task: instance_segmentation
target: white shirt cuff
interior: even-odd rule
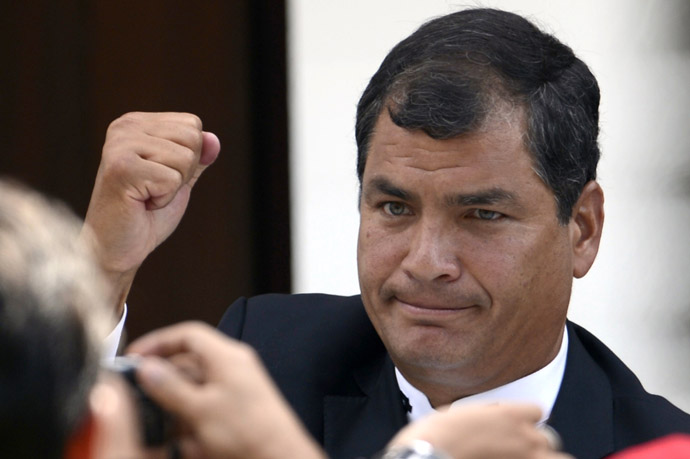
[[[103,349],[102,359],[107,360],[113,360],[117,354],[121,339],[127,314],[127,305],[125,302],[122,316],[114,329],[105,339],[103,343]]]

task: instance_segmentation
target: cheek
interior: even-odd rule
[[[357,255],[359,276],[362,289],[365,289],[370,283],[380,283],[384,280],[389,277],[399,264],[404,255],[404,243],[399,236],[393,235],[372,224],[362,221],[359,230]]]
[[[457,237],[453,242],[456,249],[456,255],[461,262],[466,273],[470,273],[483,283],[499,286],[514,282],[521,272],[520,267],[526,257],[523,251],[522,242],[508,236],[492,237],[483,237],[473,234]]]
[[[572,283],[572,255],[568,246],[560,241],[556,241],[553,246],[547,248],[539,259],[539,263],[535,268],[536,285],[541,289],[541,294],[545,299],[546,304],[553,307],[554,306],[560,305],[566,308],[569,302]]]
[[[520,243],[508,246],[513,250],[507,249],[501,254],[495,254],[494,266],[500,266],[499,271],[493,271],[492,282],[494,286],[502,286],[501,291],[506,297],[501,300],[511,302],[524,309],[521,313],[531,313],[538,314],[543,309],[550,309],[569,300],[570,284],[569,252],[557,235],[541,235],[530,240],[524,240]]]
[[[489,241],[480,241],[476,239],[471,243],[465,245],[464,253],[462,257],[465,267],[490,294],[495,302],[512,303],[535,299],[538,290],[545,290],[544,294],[556,284],[555,279],[562,277],[565,254],[561,247],[551,235],[533,234],[528,237],[523,233],[522,237],[493,238]]]

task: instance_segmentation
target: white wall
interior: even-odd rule
[[[690,131],[688,127],[690,96],[690,33],[683,31],[690,17],[690,2],[683,0],[581,0],[577,2],[536,0],[488,1],[476,3],[435,0],[293,0],[289,2],[290,88],[293,260],[295,292],[317,291],[344,294],[359,293],[356,271],[357,197],[354,132],[355,106],[362,91],[389,49],[429,18],[473,5],[495,6],[527,15],[571,46],[592,69],[602,88],[602,160],[599,167],[600,181],[606,193],[606,223],[599,257],[588,277],[575,283],[570,318],[592,330],[632,367],[649,390],[660,393],[690,412],[690,237]]]

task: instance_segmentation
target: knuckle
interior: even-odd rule
[[[122,135],[122,133],[141,129],[141,122],[138,114],[131,112],[123,115],[117,118],[110,123],[107,130],[107,138],[113,138]]]
[[[189,330],[195,333],[201,333],[205,332],[209,330],[210,326],[203,322],[199,320],[194,320],[187,322],[185,325]]]
[[[194,171],[195,161],[195,155],[194,151],[188,148],[179,148],[176,152],[177,156],[177,160],[178,164],[176,168],[181,175],[188,179],[190,178]]]
[[[131,156],[136,152],[136,143],[132,141],[133,137],[129,130],[118,127],[116,129],[109,131],[102,151],[102,162],[107,166],[113,163],[121,163],[128,160],[127,165],[132,160]]]
[[[114,154],[108,156],[107,161],[105,165],[105,174],[111,176],[116,177],[125,176],[129,174],[133,167],[132,162],[132,158],[126,155],[120,155]]]
[[[130,118],[125,115],[122,116],[117,118],[111,122],[110,123],[108,129],[108,133],[112,132],[113,131],[118,130],[125,126],[131,122]]]
[[[188,121],[194,128],[198,130],[202,130],[203,126],[202,119],[201,121],[200,117],[194,114],[188,113],[190,114],[186,114],[188,119]]]
[[[202,147],[203,143],[203,132],[200,130],[196,130],[194,133],[192,141],[193,149],[195,151],[200,151]]]
[[[203,133],[201,130],[187,126],[188,127],[183,127],[180,133],[182,137],[182,142],[185,147],[185,155],[189,156],[185,158],[191,161],[195,161],[196,152],[200,151],[201,147],[203,143]]]
[[[243,342],[236,342],[237,346],[236,347],[237,352],[238,360],[247,364],[256,364],[259,360],[258,354],[254,348],[247,344]]]
[[[142,112],[128,112],[123,114],[119,117],[114,120],[111,124],[119,124],[124,123],[126,124],[136,122],[140,120],[142,116]]]

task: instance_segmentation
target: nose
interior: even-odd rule
[[[452,228],[447,228],[440,224],[420,222],[419,226],[413,230],[410,238],[409,249],[401,264],[402,270],[409,276],[417,280],[426,282],[437,281],[451,282],[461,277],[463,269],[462,264],[456,253],[457,245],[452,238]]]

